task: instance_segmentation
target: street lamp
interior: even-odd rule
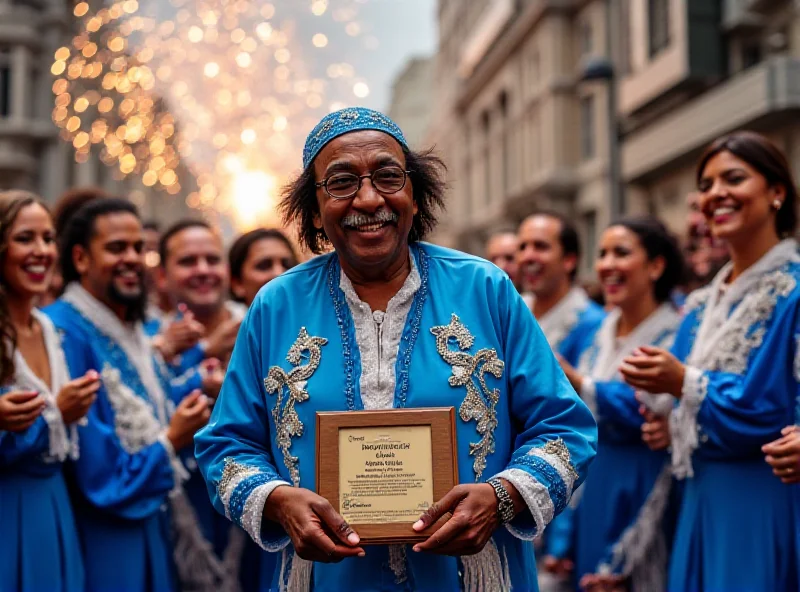
[[[617,124],[617,93],[614,66],[606,57],[591,57],[585,63],[579,79],[580,82],[594,82],[598,81],[605,82],[607,87],[608,127],[608,133],[610,200],[609,208],[610,212],[610,218],[612,222],[620,218],[624,210],[624,197],[621,185],[619,128]]]

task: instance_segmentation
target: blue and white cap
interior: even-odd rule
[[[326,115],[315,127],[307,137],[303,153],[303,167],[307,168],[326,144],[338,137],[354,131],[373,130],[384,132],[391,136],[407,150],[408,145],[402,132],[395,122],[382,113],[364,107],[350,107]]]

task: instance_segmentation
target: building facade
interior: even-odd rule
[[[112,194],[128,196],[140,208],[144,217],[156,219],[164,223],[182,216],[189,210],[185,202],[185,195],[172,196],[157,192],[141,184],[138,179],[115,176],[114,170],[102,164],[96,152],[84,162],[76,162],[71,144],[60,139],[58,127],[52,122],[53,97],[52,88],[54,78],[50,71],[55,50],[71,41],[74,22],[70,2],[63,0],[0,0],[0,190],[14,188],[32,190],[52,202],[67,188],[79,186],[100,186]],[[180,175],[185,187],[191,186],[190,172],[182,171]]]
[[[412,149],[422,149],[426,140],[432,109],[432,103],[434,99],[434,72],[435,60],[431,58],[412,58],[406,65],[393,82],[388,115],[399,125]]]
[[[610,221],[612,155],[620,160],[622,212],[659,214],[675,232],[682,232],[687,213],[686,196],[694,189],[694,162],[706,143],[726,132],[742,128],[756,129],[775,139],[788,153],[796,170],[800,173],[800,123],[795,116],[800,103],[800,15],[792,0],[475,0],[439,0],[440,41],[436,67],[436,101],[428,141],[437,144],[449,167],[448,222],[435,239],[480,255],[485,237],[494,227],[515,224],[540,207],[560,211],[574,218],[585,245],[582,272],[590,274],[597,236]],[[599,58],[613,66],[613,80],[586,81],[587,65]]]

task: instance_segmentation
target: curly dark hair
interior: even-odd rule
[[[8,307],[8,295],[5,284],[5,280],[3,277],[0,281],[0,385],[6,385],[13,379],[15,372],[14,355],[17,345],[17,336]],[[16,190],[0,192],[0,270],[4,263],[8,245],[9,232],[21,210],[29,205],[38,204],[49,212],[47,207],[39,196],[26,191]]]
[[[621,226],[636,234],[650,261],[660,257],[664,259],[664,270],[654,285],[654,295],[657,302],[662,303],[668,301],[673,291],[681,282],[684,278],[685,267],[682,253],[676,239],[659,219],[651,216],[629,216],[621,219],[610,226]]]
[[[430,150],[417,152],[402,148],[406,161],[406,169],[412,171],[410,177],[413,187],[413,198],[419,210],[414,218],[409,236],[409,242],[418,242],[434,229],[438,221],[437,210],[444,210],[445,175],[446,167],[443,161]],[[324,230],[314,226],[314,217],[319,214],[313,166],[313,160],[298,177],[283,189],[281,202],[279,206],[285,224],[297,224],[299,241],[311,252],[317,254],[323,252],[330,242]]]

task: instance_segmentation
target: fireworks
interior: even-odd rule
[[[359,2],[351,0],[284,0],[272,3],[241,0],[170,0],[169,4],[155,0],[123,0],[93,11],[85,1],[74,6],[80,27],[70,46],[58,49],[51,71],[55,75],[53,120],[60,126],[63,139],[72,142],[78,161],[87,159],[94,146],[104,163],[117,169],[120,176],[137,175],[145,186],[176,194],[192,189],[186,200],[191,207],[246,215],[245,225],[266,217],[275,205],[269,202],[281,180],[298,165],[304,135],[324,113],[367,97],[370,89],[348,61],[375,43],[358,20]],[[261,210],[253,206],[253,199],[262,204]],[[188,168],[194,175],[181,173]]]

